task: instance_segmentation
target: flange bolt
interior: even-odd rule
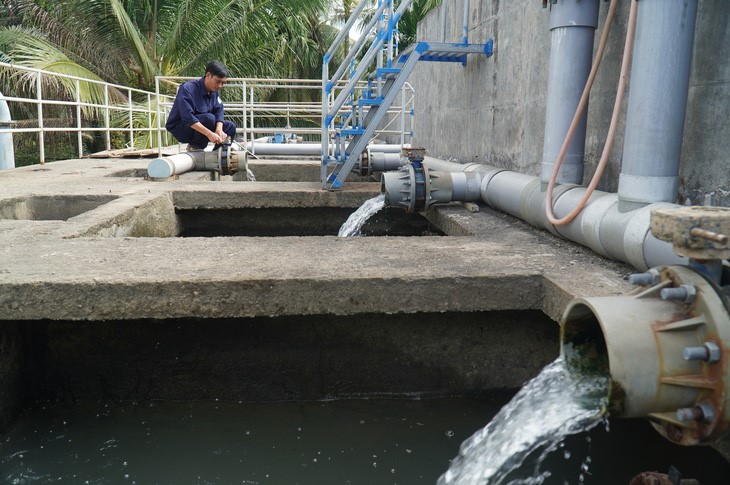
[[[654,269],[650,269],[650,270],[644,273],[638,273],[630,274],[628,278],[629,283],[633,285],[655,285],[659,283],[660,279],[660,274],[658,270]]]
[[[685,408],[681,408],[676,411],[676,418],[682,421],[699,421],[701,420],[709,422],[713,421],[715,418],[715,413],[710,403],[699,403],[697,406]]]
[[[696,288],[692,285],[680,285],[679,287],[673,288],[665,288],[661,290],[660,295],[662,300],[669,301],[682,301],[685,303],[693,303],[696,296]]]
[[[719,346],[713,342],[709,341],[700,346],[694,347],[686,347],[683,351],[684,358],[688,361],[704,361],[710,363],[717,363],[721,358],[721,350]]]

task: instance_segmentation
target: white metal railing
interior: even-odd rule
[[[239,141],[248,142],[261,137],[279,134],[302,135],[313,141],[321,142],[322,124],[321,97],[321,80],[312,79],[229,78],[220,93],[225,105],[226,118],[236,123]],[[407,84],[403,88],[400,103],[392,106],[388,112],[388,123],[375,133],[377,135],[399,137],[401,145],[412,137],[415,92],[411,85]],[[161,101],[157,105],[158,111],[158,146],[162,146],[161,140],[164,130],[164,120],[172,105],[173,98],[164,99],[160,96]],[[181,82],[199,77],[167,76],[157,76],[156,81],[156,92],[160,94],[162,83],[171,84],[176,91]],[[304,98],[312,101],[274,101],[267,99],[267,94],[280,89],[285,99],[295,99]],[[338,92],[345,88],[347,81],[343,80],[337,83],[333,91]],[[343,115],[349,113],[349,107],[345,107],[340,111]],[[304,91],[301,96],[295,95],[297,91]],[[365,88],[367,84],[363,82],[361,88]]]
[[[154,105],[169,98],[160,94],[110,83],[0,62],[0,73],[10,79],[24,77],[27,86],[32,81],[34,89],[24,92],[20,87],[20,82],[15,83],[15,89],[11,86],[9,91],[3,93],[3,99],[11,106],[16,103],[35,107],[35,119],[23,120],[32,126],[20,126],[16,123],[6,127],[0,126],[0,133],[38,133],[39,160],[41,164],[45,163],[46,153],[46,134],[56,132],[77,133],[77,150],[79,157],[84,157],[83,134],[104,132],[106,149],[111,151],[111,134],[115,132],[124,133],[126,146],[134,145],[136,137],[145,132],[153,140],[153,132],[159,130],[152,119],[161,112]],[[57,126],[47,126],[47,110],[43,109],[50,106],[68,107],[67,118],[68,123]],[[96,90],[104,100],[95,102],[82,101],[82,86],[87,90]],[[66,90],[48,89],[45,83],[46,79],[57,85],[65,82]],[[147,122],[140,125],[140,118],[146,118]],[[114,97],[119,101],[111,102]],[[59,119],[66,120],[65,115]]]
[[[123,145],[129,147],[145,135],[149,146],[162,147],[176,142],[163,128],[175,97],[161,92],[161,83],[169,83],[176,87],[182,82],[196,77],[157,77],[153,92],[110,83],[0,62],[0,76],[16,81],[0,94],[11,108],[16,104],[25,106],[25,110],[11,109],[11,112],[25,111],[30,118],[17,122],[0,124],[0,133],[21,134],[34,133],[38,135],[38,159],[41,164],[46,162],[47,135],[53,133],[76,133],[76,151],[79,158],[84,157],[84,135],[103,133],[106,150],[112,150],[112,133],[120,133],[124,135]],[[321,81],[317,79],[287,79],[231,78],[220,92],[225,103],[226,117],[236,123],[240,137],[244,142],[280,133],[305,136],[309,140],[320,142],[321,126]],[[414,91],[409,84],[402,90],[401,103],[390,108],[387,124],[376,133],[383,136],[399,137],[402,145],[412,136]],[[271,101],[266,99],[267,93],[280,88],[286,101]],[[96,90],[96,101],[82,100],[82,93]],[[47,86],[65,83],[65,89],[52,89]],[[51,112],[55,107],[62,107],[61,117]],[[294,95],[295,91],[310,90],[303,96]],[[336,85],[336,91],[343,89],[345,81]],[[287,101],[301,98],[313,101]]]

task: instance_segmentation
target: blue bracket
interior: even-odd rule
[[[359,99],[357,102],[359,106],[366,106],[364,105],[373,106],[382,104],[383,100],[382,96],[377,98],[367,99]]]
[[[361,135],[365,133],[365,129],[363,128],[354,128],[350,129],[345,129],[340,132],[343,135]]]
[[[379,79],[384,77],[384,75],[391,74],[399,74],[402,70],[398,68],[381,68],[376,70],[376,75]]]
[[[485,44],[484,53],[488,56],[486,57],[491,57],[493,54],[493,39],[490,38],[488,42]]]
[[[328,114],[325,118],[325,126],[329,126],[332,122],[333,120],[333,116],[329,115]]]

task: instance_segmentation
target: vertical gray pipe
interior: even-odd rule
[[[464,0],[463,16],[462,37],[462,43],[466,46],[468,43],[469,18],[470,12],[470,0]]]
[[[15,165],[13,139],[12,133],[7,132],[5,133],[0,133],[0,170],[13,169]],[[12,121],[8,105],[3,96],[0,92],[0,129],[7,129],[11,127]]]
[[[440,12],[441,30],[440,34],[441,42],[446,42],[447,18],[448,0],[443,0],[441,4]]]
[[[550,21],[550,50],[548,70],[548,89],[543,154],[541,169],[541,182],[548,183],[556,160],[580,99],[591,68],[595,32],[598,22],[599,0],[562,0],[551,6]],[[586,108],[564,159],[557,179],[558,183],[582,184],[587,112]]]
[[[677,196],[680,153],[684,126],[697,4],[697,0],[640,0],[638,8],[636,33],[632,64],[621,172],[618,192],[623,210],[655,202],[674,202]]]

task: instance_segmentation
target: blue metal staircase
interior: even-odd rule
[[[347,176],[353,169],[411,73],[417,62],[422,61],[467,63],[467,57],[474,54],[491,56],[493,47],[491,38],[486,44],[468,44],[466,36],[463,43],[419,42],[403,52],[393,62],[394,36],[397,31],[397,23],[405,9],[409,6],[411,0],[402,0],[397,10],[393,12],[393,0],[378,0],[378,7],[359,40],[352,48],[333,77],[329,78],[329,63],[332,55],[361,14],[369,0],[362,0],[324,58],[322,88],[322,160],[321,175],[323,187],[330,190],[340,190]],[[373,42],[347,81],[341,81],[345,69],[360,52],[367,32],[375,33]],[[383,67],[383,57],[388,60]],[[367,84],[361,81],[367,76]]]

